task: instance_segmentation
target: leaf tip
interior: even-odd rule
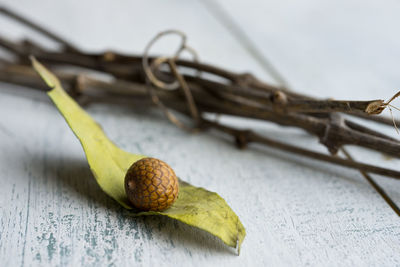
[[[246,235],[246,233],[245,229],[241,223],[240,222],[240,227],[238,224],[238,231],[236,245],[237,252],[237,256],[239,256],[240,255],[241,247],[242,244]],[[239,223],[239,218],[238,221]]]
[[[59,83],[59,81],[55,75],[53,74],[43,65],[32,55],[28,57],[31,61],[34,69],[41,77],[50,88],[52,88],[56,87]]]
[[[34,56],[32,55],[30,55],[29,58],[31,60],[32,64],[34,64],[38,62]]]

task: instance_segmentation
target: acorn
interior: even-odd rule
[[[179,183],[174,171],[167,163],[155,158],[144,158],[137,161],[131,165],[126,174],[125,179],[125,190],[129,200],[133,205],[135,207],[144,211],[162,211],[170,207],[177,198],[179,189]]]

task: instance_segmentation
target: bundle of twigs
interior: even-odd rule
[[[382,100],[354,101],[321,100],[264,83],[248,73],[239,74],[211,65],[200,63],[194,50],[186,45],[186,36],[177,31],[162,32],[152,40],[142,56],[129,56],[111,52],[96,54],[83,52],[68,42],[43,28],[8,10],[0,7],[0,13],[21,23],[41,33],[59,44],[59,50],[50,50],[39,44],[27,39],[19,42],[12,41],[0,35],[0,47],[12,54],[14,59],[10,60],[0,58],[0,81],[41,89],[45,88],[43,82],[31,68],[29,59],[32,55],[53,69],[73,97],[82,104],[100,100],[124,99],[146,101],[154,103],[162,109],[170,120],[180,127],[189,131],[196,131],[212,128],[219,130],[234,137],[238,146],[244,148],[249,143],[259,143],[282,150],[335,164],[360,170],[372,185],[400,215],[399,210],[378,185],[365,173],[369,172],[400,179],[400,172],[398,171],[354,161],[344,149],[343,145],[354,145],[367,148],[399,158],[400,154],[400,141],[343,117],[343,113],[387,125],[400,124],[393,119],[375,115],[387,108],[391,108],[390,102],[398,96],[400,92],[387,102]],[[284,126],[298,127],[319,138],[320,142],[327,148],[330,154],[324,154],[273,140],[249,130],[238,129],[207,118],[206,113],[229,115],[272,122]],[[177,52],[171,57],[149,57],[148,53],[151,46],[159,37],[169,33],[181,35],[182,43]],[[82,68],[106,74],[113,79],[99,79],[97,75],[82,74]],[[194,55],[194,61],[179,60],[180,53],[186,50]],[[185,124],[175,114],[180,113],[191,119],[190,125]],[[341,148],[347,157],[342,159],[336,155]],[[64,67],[80,67],[66,71]]]

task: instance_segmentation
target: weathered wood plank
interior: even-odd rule
[[[98,188],[88,168],[80,145],[61,117],[43,94],[0,84],[0,173],[2,184],[0,188],[0,263],[5,266],[44,266],[115,265],[164,266],[179,265],[210,266],[231,265],[235,266],[296,265],[399,265],[400,221],[386,204],[356,172],[315,162],[256,146],[246,151],[240,151],[234,148],[225,137],[212,133],[189,135],[174,127],[156,110],[149,112],[141,107],[118,107],[101,104],[92,105],[88,110],[103,126],[109,136],[125,149],[159,157],[174,167],[179,176],[192,183],[219,192],[239,215],[247,229],[248,234],[239,257],[217,240],[202,232],[164,218],[133,218]],[[70,3],[20,1],[18,5],[7,0],[9,6],[27,14],[64,35],[86,49],[102,49],[107,46],[129,52],[141,52],[147,41],[158,31],[168,28],[179,28],[189,34],[189,41],[198,51],[202,59],[239,71],[248,70],[258,73],[262,72],[256,64],[215,19],[198,3],[177,1],[133,2],[82,1],[77,5]],[[296,85],[308,71],[319,77],[325,69],[318,70],[316,63],[307,61],[280,43],[272,54],[283,67],[284,74],[289,64],[304,68],[293,79],[294,68],[288,75],[290,82]],[[265,134],[320,150],[324,150],[315,140],[296,130],[283,130],[278,127],[240,120],[223,119],[240,126],[252,125]],[[315,94],[334,93],[335,84],[325,87],[334,76],[316,79],[306,78],[299,85],[300,90]],[[393,195],[399,197],[399,183],[384,180]],[[285,26],[278,23],[275,34],[267,38],[288,38],[283,32]],[[364,92],[364,86],[352,84],[352,98],[356,98],[356,92]],[[233,4],[226,7],[244,26],[243,15],[234,13]],[[15,26],[7,25],[3,32],[18,36]],[[339,75],[335,64],[325,70],[329,75]],[[356,150],[357,155],[366,158],[371,154]],[[399,161],[390,161],[385,163],[397,167]],[[247,13],[249,17],[260,14],[254,11]],[[306,20],[307,14],[305,10],[299,17]],[[167,53],[171,47],[157,48]],[[50,15],[45,14],[45,10],[54,10]],[[256,40],[257,44],[264,45],[263,40]],[[328,88],[324,93],[317,88]],[[317,84],[309,84],[310,79]]]
[[[396,66],[397,62],[397,49],[400,39],[392,34],[400,23],[400,19],[397,15],[398,4],[389,4],[385,5],[372,1],[363,2],[362,8],[359,1],[336,1],[332,3],[323,3],[313,0],[296,4],[286,1],[278,3],[254,1],[231,1],[228,6],[222,1],[217,1],[227,15],[233,18],[259,51],[271,60],[288,82],[292,89],[317,96],[341,99],[388,99],[399,90]],[[398,169],[399,160],[386,160],[381,155],[371,154],[362,150],[356,150],[356,156],[368,162]],[[400,184],[395,181],[377,178],[390,195],[400,206],[400,200],[399,196]],[[380,127],[380,131],[398,138],[393,127]],[[208,10],[212,9],[216,4],[211,1],[202,0]],[[390,116],[390,111],[386,110],[383,115]],[[221,25],[225,25],[223,20],[219,20]],[[394,111],[394,116],[398,117],[398,113]],[[378,127],[372,123],[371,127]]]

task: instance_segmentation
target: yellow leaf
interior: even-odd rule
[[[80,142],[84,150],[91,170],[95,178],[103,191],[127,209],[131,209],[135,216],[152,215],[163,215],[180,221],[194,227],[204,230],[221,239],[226,245],[240,249],[241,244],[245,236],[245,229],[237,216],[223,199],[216,193],[208,191],[202,188],[198,188],[180,180],[180,188],[178,198],[170,208],[161,212],[139,212],[133,209],[127,198],[124,187],[124,180],[126,172],[131,165],[138,160],[147,156],[129,153],[117,147],[104,133],[101,128],[63,89],[57,77],[48,70],[34,58],[32,58],[33,67],[52,90],[48,92],[48,94]]]

